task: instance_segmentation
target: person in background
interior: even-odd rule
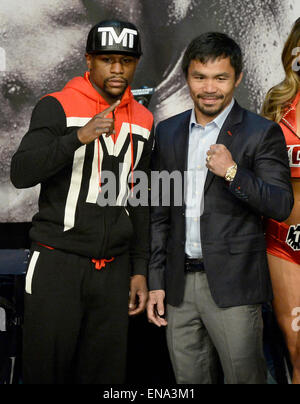
[[[153,115],[134,99],[130,87],[142,51],[139,31],[132,23],[116,20],[107,20],[96,24],[87,35],[86,58],[88,70],[83,77],[75,77],[60,91],[43,97],[37,104],[33,112],[29,128],[11,162],[11,181],[18,188],[27,188],[41,183],[38,213],[34,216],[30,236],[32,241],[31,256],[26,277],[23,352],[23,380],[25,384],[90,383],[100,384],[123,383],[125,379],[128,317],[144,311],[148,295],[146,281],[149,252],[149,207],[130,205],[131,192],[134,187],[133,176],[136,169],[148,174],[153,140],[152,131]],[[106,205],[104,188],[116,195],[115,199]],[[111,173],[114,177],[105,177],[105,172]]]
[[[299,328],[300,322],[299,318],[300,310],[300,191],[300,65],[299,61],[300,49],[300,17],[295,23],[285,44],[282,54],[282,61],[285,72],[285,77],[283,81],[269,90],[265,99],[262,110],[262,116],[280,124],[284,134],[287,146],[295,204],[290,215],[282,224],[272,219],[267,220],[266,233],[268,260],[274,294],[273,307],[279,325],[284,335],[293,368],[293,384],[300,384],[300,337]]]

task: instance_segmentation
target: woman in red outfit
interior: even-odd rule
[[[295,23],[284,47],[282,55],[282,60],[286,75],[284,80],[269,91],[264,102],[262,114],[266,117],[280,124],[285,136],[290,164],[295,203],[290,217],[283,223],[279,223],[272,220],[268,221],[266,233],[268,258],[274,294],[273,306],[279,324],[284,334],[293,367],[293,384],[300,384],[300,260],[300,65],[299,61],[300,49],[300,17]]]

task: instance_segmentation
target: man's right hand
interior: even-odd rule
[[[149,322],[154,324],[158,326],[158,327],[165,326],[167,325],[167,321],[162,317],[165,315],[164,298],[165,300],[165,291],[163,290],[154,290],[149,292],[149,299],[147,305],[147,314]]]
[[[106,109],[100,113],[96,115],[84,126],[77,131],[78,138],[82,144],[88,144],[92,142],[101,135],[105,133],[107,137],[114,132],[114,120],[111,118],[106,118],[106,116],[113,112],[116,107],[120,104],[120,100],[117,100],[116,102]]]

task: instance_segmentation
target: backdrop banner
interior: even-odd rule
[[[147,86],[156,89],[148,108],[154,113],[156,124],[161,120],[190,108],[191,103],[180,65],[183,53],[188,43],[196,36],[207,31],[225,32],[234,38],[242,47],[245,61],[245,77],[236,97],[243,106],[256,112],[260,111],[262,101],[268,89],[283,78],[283,70],[281,64],[281,50],[293,23],[300,14],[300,0],[121,0],[0,0],[0,111],[1,115],[0,148],[0,223],[29,222],[37,209],[38,187],[25,190],[16,190],[10,182],[9,175],[11,158],[28,128],[32,108],[43,95],[61,89],[68,80],[74,76],[83,74],[86,68],[84,55],[87,35],[92,25],[103,19],[116,18],[132,21],[140,29],[142,37],[143,53],[132,88],[137,89]]]

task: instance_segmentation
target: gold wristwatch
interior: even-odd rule
[[[226,181],[231,182],[233,181],[237,171],[237,164],[235,163],[234,165],[228,168],[224,177]]]

